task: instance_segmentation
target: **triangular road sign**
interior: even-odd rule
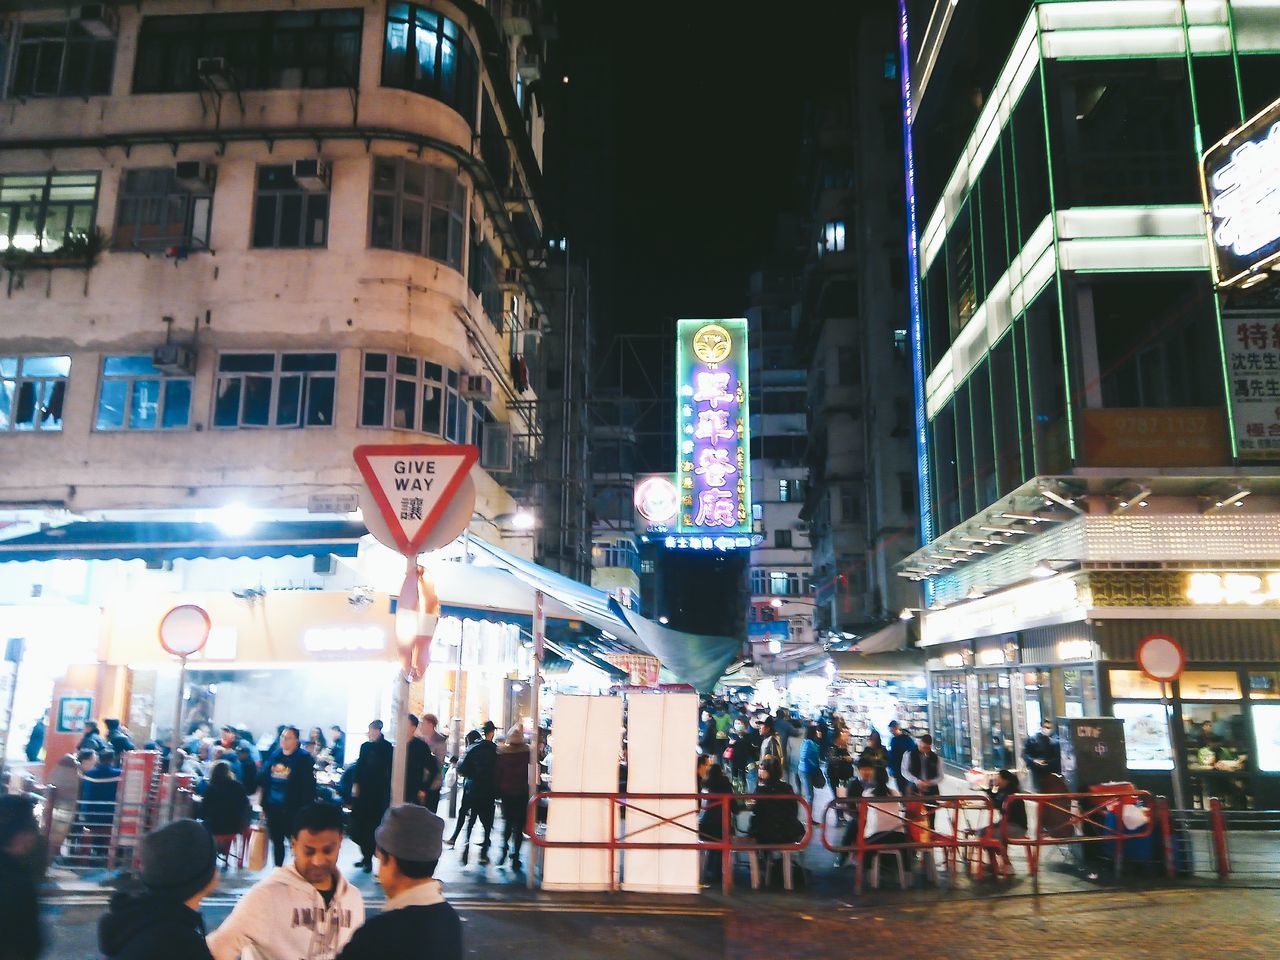
[[[354,450],[354,459],[368,488],[402,552],[409,556],[415,555],[478,459],[479,451],[476,446],[448,444],[412,444],[408,445],[361,445]]]

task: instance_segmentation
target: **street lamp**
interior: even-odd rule
[[[537,525],[537,518],[535,514],[523,507],[519,507],[515,513],[510,517],[510,524],[513,529],[523,531],[528,531],[534,529]]]

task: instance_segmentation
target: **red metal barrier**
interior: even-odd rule
[[[994,808],[989,797],[984,794],[893,798],[850,797],[833,799],[825,808],[822,824],[822,841],[825,848],[837,854],[853,854],[856,858],[855,893],[862,893],[865,864],[869,856],[878,856],[883,852],[906,852],[921,851],[930,857],[933,850],[942,850],[949,870],[954,871],[961,852],[967,848],[976,849],[981,845],[981,832],[993,824]],[[907,841],[871,843],[865,835],[868,804],[876,803],[878,812],[900,824]],[[853,828],[856,832],[853,843],[832,843],[828,835],[828,813],[832,810],[855,810]],[[965,813],[976,813],[980,822],[975,830],[972,825],[962,833],[961,823]],[[935,825],[938,811],[949,811],[946,828],[938,829]],[[981,877],[983,867],[979,856],[978,871]]]
[[[617,889],[617,852],[627,850],[694,850],[702,852],[718,852],[722,858],[722,889],[727,894],[732,890],[732,857],[735,852],[802,852],[812,838],[812,806],[801,796],[789,794],[695,794],[552,792],[538,793],[531,798],[528,808],[525,831],[533,846],[544,849],[604,849],[609,851],[609,890]],[[610,813],[609,840],[571,841],[550,840],[538,834],[538,808],[543,801],[549,804],[556,799],[608,801]],[[734,805],[792,801],[798,805],[804,830],[801,839],[793,843],[763,844],[734,834]],[[689,842],[637,841],[636,837],[663,825],[675,826],[691,835]],[[718,809],[722,834],[719,839],[701,837],[697,825],[698,818],[709,809]],[[658,813],[645,807],[655,800],[689,802],[689,808],[670,815]],[[625,815],[629,809],[654,820],[631,832],[626,832]],[[676,821],[693,819],[693,825]]]
[[[1151,837],[1153,821],[1148,817],[1143,830],[1127,831],[1123,823],[1124,807],[1143,805],[1155,812],[1155,799],[1149,791],[1128,790],[1116,794],[1097,793],[1014,794],[1005,801],[1006,806],[1017,800],[1037,806],[1033,833],[1023,837],[1011,836],[1008,831],[1009,823],[1007,816],[1002,815],[999,842],[1003,847],[1022,846],[1027,848],[1028,866],[1033,876],[1037,875],[1040,851],[1042,847],[1087,842],[1113,842],[1117,874],[1123,868],[1124,841]],[[1052,823],[1046,831],[1045,809],[1052,811]],[[1108,826],[1105,820],[1107,814],[1114,815],[1114,826]]]
[[[1219,878],[1225,879],[1230,876],[1231,868],[1226,833],[1225,820],[1220,799],[1216,797],[1210,797],[1208,806],[1209,822],[1213,845],[1216,867]]]
[[[1168,799],[1158,795],[1155,799],[1155,815],[1160,825],[1163,844],[1163,851],[1167,877],[1172,878],[1176,877],[1175,841],[1172,830],[1172,821]]]

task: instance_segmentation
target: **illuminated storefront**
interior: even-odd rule
[[[1130,778],[1139,785],[1168,795],[1176,756],[1182,756],[1189,801],[1198,807],[1211,795],[1234,807],[1274,807],[1280,798],[1280,610],[1279,571],[1263,568],[1252,570],[1098,570],[1064,574],[927,616],[931,724],[942,756],[958,772],[975,766],[987,770],[1022,765],[1022,746],[1045,717],[1115,716],[1124,719]],[[1188,654],[1187,671],[1170,688],[1173,724],[1168,724],[1159,687],[1137,669],[1136,650],[1144,637],[1157,633],[1173,636]],[[1027,598],[1019,592],[1063,599],[1060,609],[1040,608],[1038,622],[1028,618]],[[1003,633],[956,638],[977,622],[1000,622]]]

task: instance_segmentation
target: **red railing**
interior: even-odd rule
[[[622,851],[689,850],[720,854],[722,889],[727,895],[732,889],[732,861],[734,853],[779,852],[799,853],[805,849],[812,837],[812,807],[803,797],[789,794],[699,794],[554,792],[537,793],[529,802],[525,831],[534,846],[543,849],[602,849],[608,851],[608,884],[611,891],[619,887],[618,853]],[[548,805],[557,800],[600,801],[609,804],[608,838],[597,840],[550,840],[538,832],[538,811],[543,802]],[[761,843],[735,833],[735,808],[749,809],[759,803],[795,802],[803,829],[802,838],[790,843]],[[710,810],[718,811],[721,834],[719,838],[701,836],[697,821]],[[636,839],[662,826],[673,826],[690,835],[687,841],[660,840],[651,834],[649,839]],[[689,805],[672,815],[651,809],[654,801],[683,801]],[[625,815],[631,811],[644,816],[644,823],[629,831]]]
[[[1035,817],[1027,816],[1031,831],[1022,837],[1009,833],[1009,818],[1002,814],[999,842],[1002,847],[1019,846],[1027,848],[1028,867],[1033,876],[1038,874],[1039,857],[1042,847],[1089,842],[1111,842],[1114,846],[1117,875],[1123,868],[1124,846],[1126,841],[1151,837],[1158,806],[1150,791],[1127,790],[1121,793],[1014,794],[1005,801],[1006,807],[1017,800],[1035,808]],[[1128,830],[1123,821],[1124,808],[1141,805],[1152,812],[1140,829]]]
[[[833,799],[825,808],[822,824],[822,844],[830,851],[839,854],[852,854],[856,859],[855,893],[862,893],[865,867],[868,858],[887,852],[921,852],[929,858],[935,850],[943,850],[947,867],[953,871],[963,850],[980,848],[982,832],[993,826],[995,810],[989,798],[981,794],[893,798],[854,797]],[[907,839],[903,841],[873,842],[865,836],[867,813],[873,803],[878,813],[888,818],[894,831],[899,829]],[[828,833],[829,813],[833,811],[852,810],[854,814],[852,824],[836,824],[836,828],[854,832],[852,843],[832,843]],[[943,814],[943,825],[938,825],[939,814]],[[981,877],[982,864],[979,856],[978,869]]]

